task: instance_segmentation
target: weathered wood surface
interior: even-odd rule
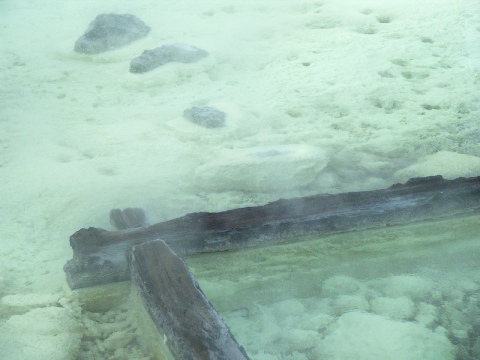
[[[262,206],[236,209],[217,213],[194,213],[175,219],[155,224],[145,228],[120,231],[108,231],[96,228],[81,229],[70,237],[70,243],[73,249],[74,256],[65,266],[68,283],[72,289],[125,280],[130,278],[127,257],[133,246],[152,240],[163,239],[178,255],[183,256],[202,252],[223,251],[252,246],[262,246],[288,241],[298,241],[307,236],[325,236],[334,233],[367,229],[425,221],[480,214],[480,177],[445,180],[440,176],[408,180],[406,184],[397,184],[387,189],[371,191],[344,193],[333,195],[320,195],[277,201]]]
[[[201,290],[197,282],[182,259],[175,255],[163,241],[157,240],[144,243],[134,247],[132,255],[131,270],[131,276],[134,286],[159,333],[164,335],[164,343],[175,360],[195,360],[199,359],[220,360],[242,360],[249,359],[243,347],[239,345],[231,333],[228,327]]]

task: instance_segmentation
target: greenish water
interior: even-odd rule
[[[200,255],[189,258],[187,262],[205,293],[224,318],[239,342],[244,345],[252,359],[474,359],[480,357],[480,344],[478,340],[480,325],[480,221],[478,217],[467,218],[394,228],[357,232],[284,245],[233,252]],[[380,341],[386,332],[391,335]]]

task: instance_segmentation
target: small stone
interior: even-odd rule
[[[91,22],[87,30],[75,43],[74,51],[87,54],[96,54],[120,48],[146,36],[150,32],[150,28],[140,19],[134,15],[124,14],[100,14]]]
[[[128,325],[129,324],[127,324],[123,322],[113,322],[111,323],[106,323],[98,324],[97,326],[101,332],[103,336],[103,337],[107,337],[111,335],[120,331],[124,331]]]
[[[223,112],[214,108],[207,106],[200,107],[193,107],[185,110],[183,114],[185,118],[193,123],[206,128],[213,128],[224,127],[225,125],[226,114]]]
[[[370,306],[367,300],[363,296],[353,295],[341,295],[334,299],[333,304],[333,309],[336,315],[340,315],[349,312],[358,310],[361,311],[365,311],[365,312],[369,310]]]
[[[452,330],[452,334],[458,339],[464,340],[468,339],[468,331],[465,329],[460,329],[456,330]]]
[[[318,332],[309,330],[296,329],[292,329],[285,333],[282,337],[281,347],[289,351],[303,351],[316,346],[320,340],[320,336]]]
[[[415,317],[415,319],[419,324],[424,326],[427,327],[433,326],[437,320],[437,317],[438,311],[436,307],[430,304],[424,302],[420,302],[418,306],[418,311]]]
[[[104,342],[104,347],[108,350],[112,350],[121,348],[125,347],[134,340],[135,336],[133,333],[124,331],[120,331],[114,333],[107,338]]]
[[[371,307],[373,312],[379,315],[387,316],[392,319],[402,320],[406,320],[412,318],[414,314],[415,309],[415,305],[413,301],[408,298],[404,297],[395,298],[381,297],[377,297],[371,301]]]
[[[434,284],[430,281],[424,278],[412,275],[406,275],[404,276],[393,276],[389,278],[384,279],[384,283],[383,292],[387,297],[391,297],[393,298],[405,296],[413,300],[423,300],[428,299],[432,292],[434,288]]]
[[[189,63],[193,63],[209,55],[206,51],[190,45],[179,43],[176,44],[164,45],[151,50],[145,50],[140,56],[133,59],[130,65],[130,72],[135,73],[143,73],[149,71],[166,64],[172,62]]]
[[[299,327],[305,330],[313,330],[319,332],[324,331],[335,319],[334,317],[323,313],[314,314],[308,313],[310,314],[304,315],[304,319],[301,323]]]
[[[285,300],[275,304],[274,308],[274,312],[277,318],[280,320],[284,319],[287,316],[301,316],[305,311],[305,307],[300,301],[291,299],[293,300]]]

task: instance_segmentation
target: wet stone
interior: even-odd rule
[[[200,107],[193,107],[185,110],[183,116],[188,120],[200,126],[207,128],[215,128],[224,127],[225,125],[226,114],[223,112],[212,107],[206,106]]]
[[[172,62],[189,63],[193,63],[209,55],[206,51],[187,44],[177,43],[176,44],[164,45],[151,50],[145,50],[140,56],[133,59],[130,65],[130,72],[135,73],[143,73],[149,71],[166,64]]]
[[[96,54],[120,48],[146,36],[149,33],[150,29],[143,21],[134,15],[124,14],[100,14],[91,22],[87,30],[75,43],[74,51],[87,54]]]

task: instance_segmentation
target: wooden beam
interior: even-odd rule
[[[242,360],[249,359],[243,347],[239,345],[218,313],[209,302],[183,260],[173,253],[165,242],[158,240],[144,243],[133,248],[131,267],[131,278],[136,293],[140,296],[145,307],[159,334],[163,335],[163,345],[167,348],[161,351],[164,357],[180,360],[195,359],[224,360]]]
[[[300,241],[310,236],[322,237],[337,233],[413,223],[480,214],[480,177],[460,178],[453,180],[446,180],[439,176],[423,178],[411,179],[405,184],[397,184],[385,189],[372,191],[344,193],[333,195],[324,194],[300,198],[276,201],[263,206],[243,208],[216,213],[194,213],[175,219],[155,224],[144,228],[119,231],[108,231],[96,228],[81,229],[70,237],[70,244],[73,249],[73,257],[65,266],[68,284],[73,289],[127,280],[131,277],[127,259],[131,250],[135,246],[151,240],[160,239],[164,240],[174,252],[181,256],[204,252],[232,250],[247,247],[264,246],[285,242]]]

